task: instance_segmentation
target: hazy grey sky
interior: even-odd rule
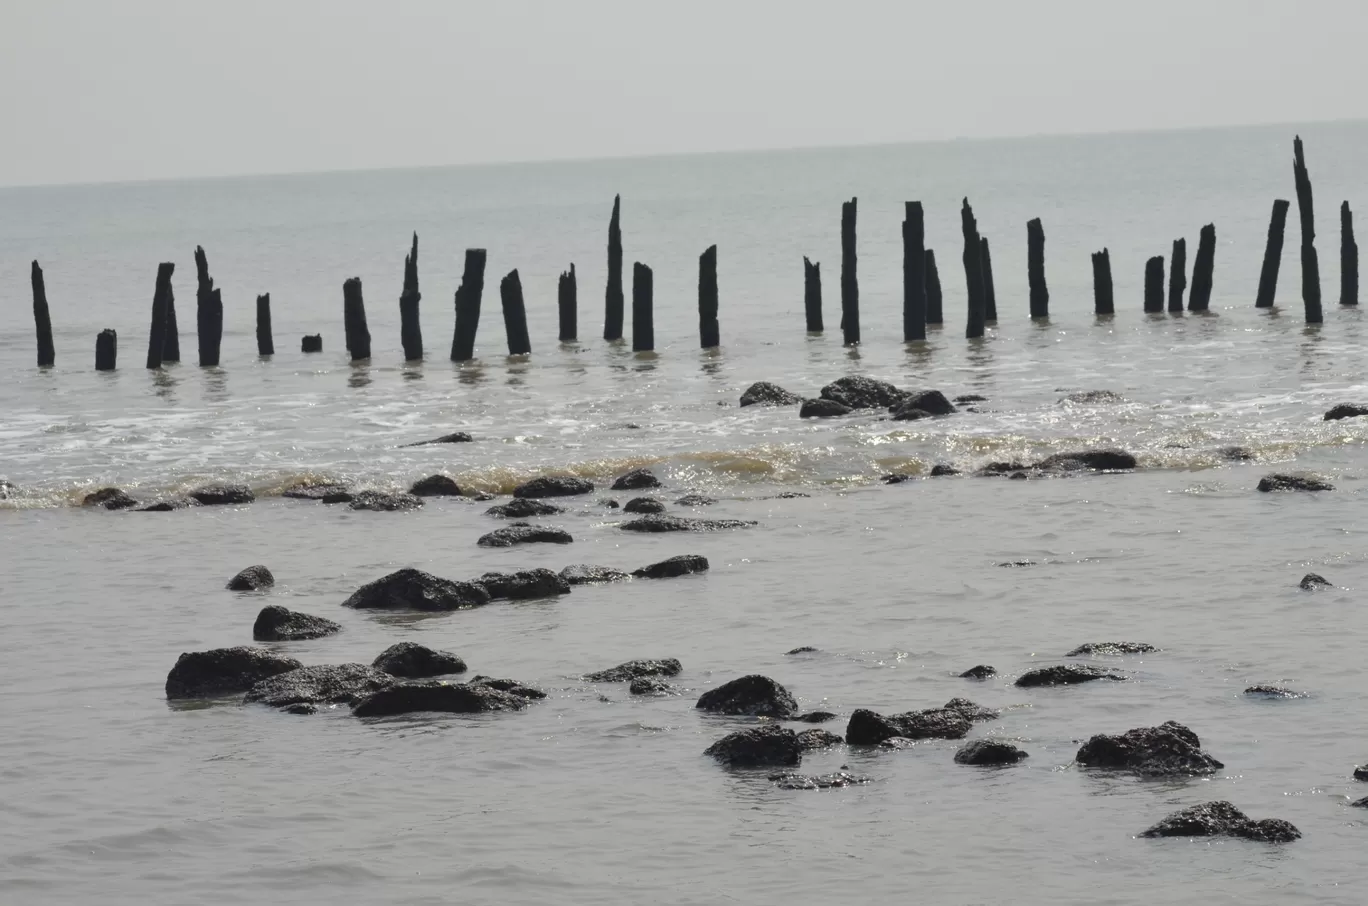
[[[903,141],[948,138],[1353,118],[1368,116],[1368,3],[1363,0],[936,0],[478,0],[0,0],[0,185],[341,169]]]

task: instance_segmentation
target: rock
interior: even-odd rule
[[[655,660],[647,659],[629,661],[612,668],[584,675],[583,679],[588,682],[604,683],[625,682],[648,677],[670,677],[678,675],[682,669],[680,661],[673,658]]]
[[[978,394],[964,394],[955,397],[954,402],[962,404],[980,402],[986,402],[988,398]]]
[[[851,745],[874,745],[895,737],[911,740],[924,739],[959,739],[968,734],[971,722],[959,712],[942,709],[931,709],[888,715],[884,715],[865,709],[857,709],[849,719],[846,731],[846,742]]]
[[[523,710],[529,703],[529,699],[482,684],[457,684],[432,680],[396,683],[373,693],[357,703],[351,712],[358,717],[376,717],[418,712],[459,713],[481,713]]]
[[[1159,650],[1154,646],[1146,643],[1132,642],[1103,642],[1099,643],[1086,643],[1075,648],[1064,656],[1069,657],[1094,656],[1102,655],[1115,656],[1130,654],[1153,653]]]
[[[568,544],[573,542],[572,536],[562,529],[544,526],[533,526],[524,522],[517,522],[508,526],[486,534],[480,537],[477,542],[478,546],[493,547],[509,547],[521,544],[538,543]]]
[[[1012,473],[1008,476],[1009,480],[1028,480],[1029,476],[1024,472],[1019,471]]]
[[[584,565],[569,565],[561,571],[560,576],[572,586],[586,584],[599,584],[620,581],[628,578],[629,574],[624,571],[604,566]]]
[[[918,744],[916,740],[900,737],[889,737],[876,744],[877,748],[888,751],[895,751],[909,749],[914,747]]]
[[[1251,461],[1256,459],[1256,455],[1251,451],[1246,448],[1238,446],[1228,446],[1217,449],[1216,454],[1226,461],[1236,462]]]
[[[165,684],[165,694],[168,699],[175,699],[226,695],[245,692],[261,680],[303,667],[299,660],[279,655],[265,648],[239,646],[198,652],[182,653],[168,675]]]
[[[996,477],[1020,472],[1029,467],[1019,462],[1005,462],[999,461],[988,463],[977,470],[974,474],[981,477]]]
[[[818,648],[811,646],[800,646],[786,652],[787,655],[794,655],[819,652]]]
[[[1027,560],[1006,561],[995,564],[998,568],[1027,568],[1036,566],[1035,561]]]
[[[1274,699],[1296,699],[1309,697],[1306,693],[1294,691],[1283,687],[1268,685],[1255,685],[1244,689],[1243,694],[1247,696]]]
[[[800,750],[806,752],[825,748],[844,743],[843,738],[825,730],[814,728],[797,733],[797,738]]]
[[[435,439],[412,443],[403,445],[405,447],[414,447],[439,444],[466,443],[473,442],[473,438],[470,434],[463,432],[454,432]]]
[[[794,721],[808,723],[824,723],[834,719],[838,716],[832,712],[818,711],[814,711],[796,715],[789,719]]]
[[[1035,465],[1035,469],[1046,472],[1095,471],[1108,471],[1129,470],[1137,468],[1137,460],[1132,454],[1119,450],[1099,449],[1056,454],[1047,457]]]
[[[188,496],[202,505],[233,505],[250,503],[255,500],[255,495],[246,485],[217,483],[199,488],[190,492]]]
[[[1320,575],[1312,573],[1307,573],[1300,581],[1299,588],[1303,590],[1316,590],[1327,587],[1333,587],[1329,581]]]
[[[691,494],[680,498],[676,501],[676,505],[683,507],[696,507],[714,505],[717,501],[713,498],[703,495],[695,494]]]
[[[999,716],[999,710],[985,707],[963,698],[956,697],[952,699],[943,706],[944,710],[956,712],[971,723],[997,720]]]
[[[599,505],[603,506],[609,509],[620,509],[620,504],[617,500],[609,498],[605,498],[598,501]]]
[[[131,508],[137,505],[137,501],[119,488],[107,487],[88,494],[82,500],[82,506],[98,507],[110,510],[119,510]]]
[[[771,497],[761,498],[759,499],[778,499],[782,500],[811,498],[811,495],[803,492],[793,491],[784,491]]]
[[[640,467],[632,470],[618,477],[611,486],[610,490],[621,491],[652,489],[661,487],[661,482],[648,468]]]
[[[770,382],[760,381],[753,384],[741,395],[739,405],[743,407],[753,405],[784,406],[797,404],[803,401],[802,397]]]
[[[489,594],[491,599],[526,600],[550,597],[570,593],[571,589],[570,583],[558,573],[546,568],[537,568],[513,573],[488,572],[470,584],[480,584]]]
[[[319,499],[324,504],[330,505],[342,503],[350,503],[354,498],[353,492],[346,488],[338,488],[330,490]]]
[[[144,506],[135,508],[132,512],[170,512],[199,506],[199,502],[189,498],[174,498],[160,500]]]
[[[708,559],[699,555],[678,555],[633,571],[632,576],[640,578],[659,579],[675,577],[704,572],[710,569]]]
[[[1076,762],[1085,767],[1129,771],[1142,776],[1161,777],[1211,775],[1225,766],[1201,749],[1199,737],[1190,729],[1172,720],[1157,727],[1137,728],[1120,735],[1095,735],[1082,745],[1076,755]]]
[[[994,667],[987,665],[978,665],[958,675],[962,678],[968,678],[978,680],[985,680],[997,675],[997,671]]]
[[[284,490],[281,495],[286,498],[321,501],[330,496],[348,493],[347,486],[338,484],[315,484],[299,483]]]
[[[315,704],[304,702],[289,705],[283,709],[286,713],[297,715],[309,715],[318,713],[319,709]]]
[[[408,678],[425,678],[466,672],[468,666],[460,657],[450,652],[431,649],[413,642],[399,642],[384,650],[372,663],[373,668],[395,677]]]
[[[801,752],[796,733],[792,730],[774,725],[765,725],[732,733],[712,744],[703,752],[725,765],[735,767],[784,766],[800,764]]]
[[[226,586],[227,590],[240,591],[256,591],[274,586],[275,582],[274,577],[270,570],[264,565],[253,565],[244,569],[230,579]]]
[[[891,384],[862,376],[847,376],[839,379],[823,387],[820,392],[820,398],[834,401],[851,409],[870,408],[891,408],[901,403],[908,395]]]
[[[348,504],[350,509],[360,511],[392,512],[414,510],[424,505],[423,498],[412,494],[394,494],[366,489],[351,495]],[[324,502],[329,502],[327,497]]]
[[[316,703],[351,703],[393,683],[395,678],[368,665],[358,664],[340,664],[302,667],[261,680],[248,690],[245,701],[261,703],[274,707],[284,707],[301,702]]]
[[[547,697],[546,693],[511,679],[482,676],[476,676],[469,680],[469,685],[489,688],[508,693],[529,700],[541,700]]]
[[[629,500],[622,508],[624,512],[643,514],[656,514],[665,512],[664,503],[652,497],[640,497]]]
[[[909,404],[906,404],[890,411],[890,419],[896,421],[908,421],[919,420],[933,417],[931,413]]]
[[[1358,800],[1350,803],[1351,807],[1368,808],[1368,796]]]
[[[629,686],[629,695],[678,695],[681,690],[666,681],[653,677],[645,677],[632,680]]]
[[[1339,420],[1343,419],[1368,415],[1368,407],[1352,404],[1340,404],[1335,406],[1324,414],[1323,421]]]
[[[1014,764],[1028,757],[1027,753],[1011,743],[994,739],[977,739],[968,743],[957,751],[954,757],[954,763],[975,766],[1000,766]]]
[[[931,477],[951,476],[961,474],[960,471],[951,465],[938,463],[933,466],[929,473]]]
[[[463,492],[454,479],[444,475],[432,475],[415,482],[409,490],[409,494],[420,497],[437,496],[462,496]]]
[[[820,775],[803,775],[795,773],[786,773],[771,775],[768,779],[774,782],[779,789],[790,790],[814,790],[839,788],[872,782],[872,778],[866,776],[853,774],[843,770],[837,772]]]
[[[552,515],[563,513],[565,509],[538,500],[530,499],[515,499],[509,503],[493,506],[486,510],[484,514],[498,517],[523,519],[528,517]]]
[[[1146,838],[1234,836],[1263,842],[1280,843],[1290,842],[1300,838],[1300,832],[1288,822],[1278,819],[1251,820],[1242,812],[1227,801],[1212,801],[1175,812],[1138,836]]]
[[[619,525],[620,530],[649,533],[674,532],[706,532],[749,527],[756,525],[756,521],[728,519],[717,520],[695,519],[664,515],[650,515]]]
[[[543,476],[531,480],[515,488],[512,495],[516,498],[545,498],[581,495],[591,493],[594,489],[593,484],[585,479],[567,476]]]
[[[1356,767],[1352,775],[1353,779],[1357,781],[1368,781],[1368,765]]]
[[[1126,678],[1121,675],[1104,668],[1088,664],[1066,664],[1034,669],[1021,675],[1015,682],[1016,687],[1032,687],[1070,685],[1105,679],[1121,681]]]
[[[291,611],[280,605],[270,605],[260,610],[253,627],[253,638],[257,641],[300,641],[320,638],[340,632],[342,628],[339,624],[328,619],[299,612]]]
[[[487,502],[496,499],[496,495],[486,491],[478,491],[471,495],[470,499],[477,502]]]
[[[934,416],[950,415],[956,411],[955,406],[938,390],[928,390],[907,394],[901,401],[890,409],[896,420],[898,411],[915,408]]]
[[[1107,390],[1095,390],[1072,393],[1064,397],[1060,402],[1067,404],[1107,404],[1124,402],[1124,398],[1115,392]]]
[[[746,715],[779,718],[787,718],[798,712],[796,700],[783,686],[772,679],[759,675],[746,675],[709,690],[698,699],[695,708],[710,712],[734,715]]]
[[[849,414],[854,410],[836,401],[821,399],[804,400],[800,408],[799,414],[800,418],[824,418],[844,416]]]
[[[342,606],[363,609],[400,609],[426,611],[447,611],[469,608],[487,604],[491,598],[485,588],[477,584],[450,581],[413,568],[405,568],[362,586],[345,601]]]
[[[1333,485],[1319,479],[1303,476],[1276,473],[1263,477],[1258,484],[1257,490],[1263,492],[1295,490],[1302,491],[1329,491],[1334,489]]]
[[[881,482],[887,485],[892,485],[916,480],[916,476],[906,473],[889,473],[881,477]]]

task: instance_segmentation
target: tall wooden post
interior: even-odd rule
[[[905,218],[902,225],[903,255],[903,319],[904,343],[926,339],[927,307],[926,280],[925,276],[926,258],[923,203],[916,201],[905,202]]]
[[[943,295],[934,250],[927,248],[925,256],[925,266],[924,275],[927,306],[926,324],[940,325],[944,323],[943,308]]]
[[[1355,239],[1351,211],[1348,201],[1343,201],[1340,209],[1341,219],[1341,305],[1358,305],[1358,270],[1359,264],[1358,249]]]
[[[841,281],[842,328],[844,345],[851,346],[860,344],[859,294],[857,271],[856,233],[857,197],[842,204],[841,234],[842,254]]]
[[[403,347],[406,361],[415,361],[423,359],[424,353],[420,319],[420,303],[421,297],[418,280],[418,237],[414,231],[410,255],[405,257],[404,277],[399,303],[401,318],[401,343]]]
[[[1216,245],[1215,224],[1209,224],[1201,228],[1197,253],[1194,261],[1192,282],[1188,307],[1188,311],[1204,311],[1208,310],[1213,288],[1214,257]]]
[[[985,319],[987,322],[994,323],[998,320],[997,316],[995,288],[988,237],[980,236],[980,267],[982,276]]]
[[[256,305],[256,334],[259,356],[270,356],[274,354],[273,336],[271,319],[270,296],[269,293],[257,296]]]
[[[637,261],[633,268],[632,302],[633,326],[633,352],[650,351],[654,349],[653,312],[653,273],[651,268]]]
[[[615,195],[609,228],[608,251],[608,274],[605,299],[604,339],[610,341],[621,340],[623,333],[624,300],[623,281],[623,257],[622,236],[620,224],[620,195]]]
[[[563,342],[577,340],[577,282],[575,266],[572,262],[569,271],[561,273],[558,284],[559,340]]]
[[[170,283],[175,263],[166,262],[159,264],[153,301],[146,368],[157,369],[162,366],[166,331],[166,313],[170,291]]]
[[[181,358],[179,343],[178,323],[174,295],[174,287],[168,284],[166,304],[166,325],[162,359],[163,363],[180,362]]]
[[[55,365],[55,353],[49,307],[46,296],[44,275],[38,261],[34,260],[31,266],[31,281],[33,300],[33,310],[37,339],[37,363],[39,367],[49,367]]]
[[[718,318],[719,296],[717,273],[717,245],[711,245],[700,257],[698,295],[700,347],[704,349],[720,347],[720,326]]]
[[[455,326],[451,356],[452,361],[460,362],[472,360],[480,313],[487,252],[483,249],[467,249],[465,255],[464,269],[461,282],[455,294]]]
[[[1045,277],[1044,255],[1045,239],[1041,218],[1034,218],[1027,223],[1028,237],[1028,271],[1030,316],[1034,319],[1049,317],[1049,294]]]
[[[1306,323],[1319,323],[1323,321],[1318,259],[1314,244],[1315,234],[1312,189],[1307,168],[1305,163],[1303,146],[1300,137],[1296,136],[1294,142],[1294,171],[1299,209],[1301,232],[1302,290]]]
[[[822,307],[822,295],[820,263],[813,263],[804,255],[804,298],[806,329],[809,333],[820,332],[824,330]]]
[[[371,338],[364,307],[361,279],[354,277],[344,281],[344,323],[346,347],[353,361],[368,360],[371,356]]]
[[[1186,245],[1185,238],[1174,239],[1170,263],[1169,285],[1167,309],[1169,313],[1181,313],[1184,309],[1184,294],[1187,288],[1186,265]]]
[[[501,303],[507,339],[509,355],[531,354],[531,349],[522,288],[518,272],[515,268],[501,281],[500,288]]]
[[[1284,241],[1285,226],[1290,202],[1283,199],[1276,199],[1273,204],[1265,251],[1256,301],[1256,307],[1261,308],[1273,307],[1274,303]]]
[[[197,271],[197,321],[199,356],[199,363],[202,367],[217,366],[220,362],[220,352],[223,312],[221,296],[208,272],[207,257],[202,247],[197,246],[194,254]]]
[[[1095,315],[1114,315],[1113,282],[1108,249],[1105,248],[1099,252],[1093,253],[1091,257],[1093,270],[1095,306]]]
[[[1144,312],[1149,313],[1164,312],[1164,256],[1153,256],[1146,262],[1144,293]]]
[[[964,242],[963,263],[965,271],[968,302],[968,311],[966,333],[967,338],[983,337],[986,318],[986,305],[981,265],[982,245],[973,213],[966,197],[962,205],[962,230]]]

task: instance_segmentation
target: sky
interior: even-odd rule
[[[532,0],[0,0],[0,185],[53,184],[899,142],[986,137],[1368,118],[1368,3],[1361,0],[979,0],[967,2],[904,0]]]

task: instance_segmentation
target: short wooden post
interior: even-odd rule
[[[1034,218],[1027,223],[1028,237],[1028,273],[1030,314],[1033,319],[1049,317],[1049,294],[1045,277],[1044,257],[1045,237],[1041,218]]]
[[[804,300],[806,327],[808,333],[822,332],[824,328],[822,308],[822,295],[820,263],[813,263],[804,255]]]
[[[1359,264],[1358,249],[1354,234],[1351,210],[1348,201],[1343,201],[1341,207],[1341,290],[1340,305],[1358,305],[1358,270]]]
[[[905,218],[902,225],[903,255],[903,317],[904,343],[926,339],[927,307],[927,297],[925,271],[926,261],[924,211],[920,201],[905,202]]]
[[[399,303],[401,318],[401,343],[403,347],[406,361],[422,360],[424,354],[420,320],[420,295],[418,281],[418,238],[415,231],[412,238],[411,253],[405,258],[404,279]]]
[[[1283,199],[1276,199],[1273,204],[1265,252],[1255,306],[1262,309],[1272,307],[1274,303],[1284,241],[1285,226],[1290,202]]]
[[[116,370],[117,358],[117,332],[112,329],[105,329],[97,336],[95,358],[95,367],[97,371],[111,371]]]
[[[487,252],[483,249],[466,249],[463,277],[455,295],[455,327],[451,357],[452,361],[468,361],[474,358],[474,347],[480,314]]]
[[[353,361],[368,360],[371,356],[371,338],[365,314],[361,279],[354,277],[344,281],[344,324],[346,348]]]
[[[1145,272],[1144,301],[1144,312],[1149,313],[1164,312],[1164,256],[1154,256],[1147,260]]]
[[[1092,254],[1092,262],[1094,283],[1095,315],[1114,315],[1113,282],[1108,249],[1104,249]]]
[[[257,296],[256,305],[256,334],[259,356],[270,356],[274,354],[274,350],[269,293]]]
[[[1184,309],[1184,295],[1187,288],[1186,265],[1186,246],[1185,237],[1174,240],[1170,262],[1170,270],[1167,309],[1169,313],[1181,313]]]
[[[572,262],[569,271],[560,273],[558,287],[559,340],[564,342],[577,340],[577,282],[575,266]]]
[[[961,213],[964,244],[963,261],[966,277],[968,310],[966,332],[966,338],[975,338],[984,336],[986,316],[986,307],[983,276],[981,266],[982,244],[975,219],[967,198],[963,200]]]
[[[514,269],[500,282],[500,295],[509,355],[522,355],[531,353],[523,293],[518,271]]]
[[[146,368],[151,369],[159,369],[163,362],[163,355],[166,333],[166,314],[170,290],[170,282],[174,269],[174,263],[166,262],[159,264],[153,301]]]
[[[633,267],[632,304],[633,323],[632,328],[634,352],[649,351],[654,350],[653,311],[653,273],[651,268],[637,261]]]
[[[1214,257],[1216,245],[1215,224],[1208,224],[1201,229],[1197,253],[1194,261],[1192,282],[1188,307],[1188,311],[1204,311],[1208,310],[1213,288]]]
[[[720,327],[718,318],[719,294],[717,275],[717,245],[711,245],[700,257],[698,295],[700,347],[704,349],[720,347]]]
[[[223,312],[221,296],[208,272],[207,257],[202,247],[197,246],[194,257],[197,271],[197,324],[200,367],[217,366],[220,362],[220,352]]]
[[[301,342],[301,352],[306,354],[319,353],[323,352],[323,343],[321,334],[303,336]]]

